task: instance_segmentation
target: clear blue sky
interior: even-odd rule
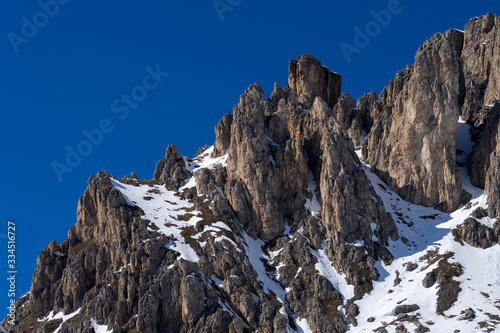
[[[59,7],[42,5],[35,1],[4,0],[0,5],[0,94],[2,159],[0,166],[2,181],[0,220],[0,276],[7,276],[6,222],[11,219],[17,223],[17,297],[29,289],[38,254],[45,244],[54,239],[61,243],[66,237],[69,227],[75,223],[78,198],[84,192],[88,177],[103,169],[120,177],[134,170],[140,178],[151,178],[157,161],[162,158],[168,144],[176,142],[182,155],[193,156],[198,147],[214,141],[214,126],[224,113],[231,112],[241,93],[256,80],[268,95],[275,81],[286,86],[288,61],[302,54],[312,54],[343,77],[343,88],[355,98],[374,89],[378,93],[396,72],[412,62],[419,45],[434,34],[452,28],[462,28],[471,17],[482,15],[489,11],[500,14],[500,4],[491,0],[459,1],[401,0],[397,7],[395,1],[304,1],[220,0],[216,11],[213,1],[60,1]],[[365,30],[367,23],[373,37],[351,54],[349,63],[340,47],[341,43],[355,47],[355,27]],[[394,13],[378,30],[371,12],[386,10],[389,6]],[[6,305],[8,287],[3,277],[0,284],[0,301]],[[80,160],[74,157],[66,164],[67,148],[87,154]],[[94,134],[92,146],[86,145],[84,130]],[[40,12],[43,6],[51,15]],[[155,79],[150,73],[160,70]],[[100,127],[101,137],[94,130]]]

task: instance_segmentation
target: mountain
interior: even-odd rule
[[[168,146],[165,157],[157,163],[153,178],[140,181],[135,173],[120,179],[104,171],[88,178],[88,187],[78,202],[77,220],[63,243],[50,242],[39,254],[30,292],[22,296],[15,305],[15,319],[5,317],[2,330],[10,332],[142,332],[499,332],[500,326],[500,18],[490,13],[467,23],[464,31],[452,30],[432,36],[418,49],[414,63],[396,74],[378,97],[374,91],[355,100],[341,89],[342,78],[308,54],[290,61],[287,88],[276,85],[267,100],[257,82],[244,91],[238,104],[215,125],[216,143],[199,149],[194,158],[182,157],[174,144]]]

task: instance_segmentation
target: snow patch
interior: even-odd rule
[[[112,330],[108,330],[108,326],[106,325],[98,325],[95,319],[93,318],[91,318],[91,325],[93,328],[95,333],[110,333],[114,332]]]
[[[351,299],[354,295],[354,286],[347,284],[345,274],[339,274],[333,266],[330,261],[325,252],[325,244],[321,249],[317,251],[310,248],[311,253],[318,259],[318,263],[316,263],[315,267],[319,272],[323,276],[328,279],[335,289],[341,293],[345,300]]]
[[[203,219],[198,216],[199,211],[187,211],[187,209],[192,208],[193,204],[181,198],[173,191],[169,191],[163,186],[154,185],[153,187],[146,185],[141,185],[137,186],[125,184],[115,179],[110,179],[113,186],[118,189],[129,203],[132,202],[143,210],[145,214],[143,218],[150,220],[156,227],[158,231],[170,237],[173,241],[168,244],[167,248],[172,249],[180,253],[181,257],[189,261],[197,262],[199,258],[193,248],[187,243],[181,234],[184,228],[189,227],[194,227],[198,221]],[[178,220],[180,216],[189,217],[184,221]]]
[[[309,170],[308,175],[308,186],[307,191],[311,193],[312,193],[312,199],[310,199],[306,198],[306,202],[304,205],[306,209],[310,211],[313,216],[318,217],[319,213],[321,210],[321,205],[320,205],[318,200],[317,199],[316,193],[317,187],[318,187],[311,170]]]

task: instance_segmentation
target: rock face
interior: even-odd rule
[[[462,118],[466,121],[476,126],[484,122],[484,115],[480,112],[482,108],[494,104],[500,100],[500,41],[499,37],[500,17],[496,16],[488,12],[485,16],[472,19],[465,27],[464,48],[462,54],[463,67],[464,71],[466,92],[465,100],[462,110]]]
[[[468,156],[467,165],[472,184],[481,188],[485,188],[486,184],[486,175],[491,164],[491,154],[496,150],[497,144],[498,126],[500,122],[500,103],[496,103],[494,107],[485,111],[486,117],[483,125],[478,126],[482,131],[480,139],[477,142],[472,153]]]
[[[191,176],[190,172],[186,168],[185,161],[180,155],[177,146],[174,144],[172,144],[167,147],[165,157],[157,163],[155,171],[153,178],[157,183],[165,185],[168,190],[177,189],[183,185],[185,180]]]
[[[352,141],[357,148],[361,145],[361,139],[363,132],[363,119],[367,116],[356,108],[356,103],[348,93],[344,92],[340,98],[338,102],[333,109],[333,114],[339,123],[339,124],[342,129]]]
[[[496,242],[498,238],[495,234],[494,230],[483,225],[473,218],[468,217],[463,223],[453,230],[453,234],[456,240],[460,242],[463,241],[474,247],[486,249],[492,246],[493,242]]]
[[[302,55],[296,60],[291,60],[289,66],[289,70],[288,87],[297,92],[300,103],[304,104],[307,108],[311,107],[316,96],[320,97],[328,104],[330,108],[334,107],[340,95],[341,83],[341,77],[339,74],[332,72],[326,67],[322,66],[318,60],[312,56],[308,55]]]
[[[231,127],[233,119],[233,114],[227,112],[223,117],[218,123],[215,128],[216,135],[218,139],[216,141],[214,145],[213,156],[217,157],[221,156],[225,154],[229,148],[231,136]]]
[[[463,42],[463,33],[456,30],[450,30],[443,34],[439,33],[426,41],[419,49],[415,58],[415,64],[397,73],[396,78],[391,80],[372,107],[372,118],[374,122],[363,146],[363,158],[372,166],[375,173],[387,183],[403,198],[413,203],[429,206],[438,205],[439,210],[452,211],[460,205],[462,192],[461,180],[456,161],[455,137],[461,102],[463,95],[461,80],[463,80],[460,58]]]
[[[241,223],[264,240],[271,240],[285,231],[285,221],[287,216],[292,216],[303,204],[305,200],[304,194],[307,187],[307,164],[301,142],[284,137],[276,139],[280,142],[287,140],[282,145],[276,144],[268,134],[266,123],[266,112],[272,112],[273,105],[269,102],[265,103],[262,89],[257,85],[253,85],[241,96],[239,104],[234,108],[234,117],[231,129],[231,142],[229,148],[227,172],[229,180],[226,189],[229,201],[234,208]],[[285,121],[276,125],[286,126]],[[223,140],[223,136],[218,136],[217,141]]]
[[[465,102],[462,108],[462,118],[475,127],[475,138],[477,142],[473,152],[469,156],[467,165],[472,184],[481,188],[485,188],[488,195],[490,217],[497,217],[500,213],[498,181],[499,177],[498,156],[497,149],[499,140],[497,136],[500,119],[500,73],[500,17],[489,13],[484,16],[472,19],[465,27],[465,38],[462,56],[466,85],[466,95]]]
[[[50,242],[40,254],[30,293],[17,303],[18,321],[11,332],[44,332],[57,329],[61,332],[93,332],[95,325],[104,325],[114,332],[287,332],[297,325],[298,318],[304,318],[313,332],[345,332],[348,324],[355,324],[358,311],[354,301],[373,288],[372,283],[379,275],[374,263],[378,260],[390,261],[394,258],[387,248],[390,239],[398,240],[398,233],[394,221],[373,188],[354,149],[353,140],[360,140],[362,124],[353,100],[346,94],[339,98],[341,76],[331,72],[311,56],[303,56],[291,67],[290,82],[294,89],[281,87],[277,84],[267,100],[258,84],[251,85],[241,97],[232,114],[226,114],[216,126],[216,141],[213,147],[200,148],[193,160],[182,158],[175,144],[168,146],[165,157],[158,162],[152,180],[138,180],[136,176],[118,180],[103,171],[91,178],[78,206],[78,220],[63,243]],[[317,268],[326,262],[343,274],[352,291],[341,294],[333,280]],[[76,319],[52,320],[49,314],[61,311]],[[329,104],[338,102],[333,109]]]
[[[497,124],[496,148],[494,152],[490,155],[490,166],[487,172],[486,177],[486,182],[485,192],[488,196],[488,215],[493,218],[497,217],[500,221],[500,154],[500,123]]]
[[[449,263],[449,260],[455,253],[449,253],[442,256],[439,260],[438,266],[430,272],[428,272],[422,282],[422,283],[425,288],[431,288],[437,281],[438,285],[436,313],[440,315],[444,315],[444,312],[451,308],[458,298],[458,295],[462,289],[459,282],[452,278],[457,277],[463,274],[463,269],[459,263]]]
[[[395,314],[397,315],[403,313],[408,313],[416,311],[421,308],[418,305],[414,304],[407,305],[405,304],[401,304],[403,305],[398,305],[394,310]]]
[[[389,294],[408,285],[416,275],[428,269],[422,283],[426,289],[436,284],[436,313],[443,316],[457,301],[461,288],[457,278],[465,271],[459,263],[449,263],[455,254],[433,247],[420,261],[427,259],[427,265],[395,259],[389,249],[405,246],[413,256],[421,245],[406,238],[421,227],[412,221],[441,220],[444,213],[410,217],[413,207],[399,206],[399,198],[371,173],[358,157],[359,149],[376,174],[406,200],[448,212],[456,209],[464,197],[456,160],[455,139],[460,108],[469,123],[480,122],[474,129],[479,139],[467,163],[473,180],[484,185],[489,207],[476,207],[470,217],[452,231],[456,241],[481,248],[489,247],[500,240],[500,219],[487,228],[479,219],[500,216],[500,156],[499,103],[479,116],[477,89],[484,89],[485,102],[495,100],[497,73],[475,67],[494,60],[495,54],[471,52],[482,37],[494,44],[499,18],[489,15],[470,21],[465,36],[456,29],[433,36],[420,47],[414,64],[397,73],[378,97],[373,91],[355,101],[345,91],[341,96],[341,78],[308,54],[290,62],[287,88],[276,85],[267,99],[256,82],[241,95],[238,104],[217,123],[215,145],[199,148],[194,159],[182,158],[175,144],[168,147],[164,158],[158,162],[152,180],[139,180],[135,174],[118,181],[104,170],[89,179],[87,189],[78,202],[77,221],[61,244],[51,241],[39,254],[30,292],[17,300],[15,323],[2,322],[10,332],[128,332],[132,333],[179,332],[282,333],[295,331],[344,332],[357,326],[363,312],[363,298],[379,284],[389,282]],[[400,300],[391,304],[396,317],[388,327],[377,314],[369,314],[359,324],[371,323],[381,332],[394,325],[397,332],[407,332],[401,321],[414,321],[419,333],[428,330],[417,318],[428,309]],[[381,260],[387,265],[399,265],[395,276],[381,276]],[[400,238],[393,216],[386,210],[382,196],[397,221],[406,237]],[[66,315],[62,320],[53,317],[61,311]]]

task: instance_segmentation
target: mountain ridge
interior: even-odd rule
[[[139,180],[134,173],[119,180],[103,170],[88,180],[88,187],[78,202],[78,219],[63,243],[50,242],[39,255],[30,293],[18,299],[14,326],[5,318],[3,324],[11,332],[279,332],[409,331],[441,331],[450,325],[468,331],[494,330],[499,322],[500,296],[494,287],[500,285],[490,260],[499,259],[500,153],[498,67],[500,63],[499,17],[489,13],[485,17],[471,19],[463,33],[455,29],[432,36],[418,50],[415,64],[397,73],[378,97],[372,92],[355,101],[346,93],[341,94],[341,76],[325,67],[314,57],[306,54],[290,62],[287,88],[276,85],[267,100],[257,82],[247,89],[233,109],[218,122],[214,146],[201,148],[193,159],[182,157],[174,144],[168,146],[165,157],[157,163],[152,180]],[[466,258],[469,253],[486,266],[492,286],[483,283],[474,294],[467,290],[475,264]],[[469,311],[460,295],[485,298]]]

